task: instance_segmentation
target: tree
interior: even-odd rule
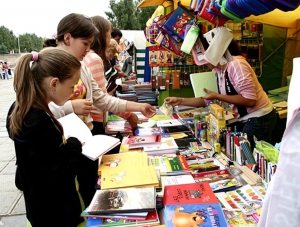
[[[133,2],[133,0],[120,0],[118,1],[114,0],[110,0],[110,6],[111,12],[105,12],[107,19],[111,22],[114,27],[124,30],[142,30],[145,28],[147,20],[150,18],[154,11],[155,11],[156,7],[150,7],[141,9],[137,8],[138,1]]]

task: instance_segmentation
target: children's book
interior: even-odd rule
[[[219,180],[232,179],[233,177],[228,171],[227,169],[223,169],[221,170],[216,170],[204,172],[194,173],[192,173],[192,177],[193,176],[195,181],[198,182],[210,182],[208,183],[219,181]]]
[[[219,170],[221,168],[221,164],[217,163],[216,159],[214,158],[203,159],[196,158],[196,159],[187,161],[190,168],[192,170],[195,172],[204,172],[208,171]]]
[[[123,169],[113,169],[105,170],[101,171],[101,189],[123,188],[128,187],[142,187],[149,186],[158,187],[159,184],[155,168],[151,166],[141,166],[137,168]]]
[[[172,119],[170,120],[161,120],[157,121],[157,127],[169,127],[178,126],[182,125],[182,123],[176,119]]]
[[[162,152],[162,153],[167,150],[169,151],[173,151],[174,154],[178,148],[178,147],[174,139],[175,138],[169,137],[161,137],[161,139],[160,144],[154,144],[156,143],[146,145],[143,147],[143,151],[148,153],[150,155],[151,153],[152,155],[154,151],[156,153],[158,152]]]
[[[239,227],[257,227],[257,223],[255,219],[250,215],[246,215],[242,212],[241,211],[229,210],[223,210],[225,216],[230,226]]]
[[[162,176],[186,174],[190,174],[190,169],[188,166],[185,158],[184,155],[180,155],[170,154],[171,155],[153,156],[148,155],[148,162],[149,166],[153,166],[155,168],[160,170],[160,175]]]
[[[242,184],[234,178],[231,179],[221,180],[214,182],[210,183],[210,185],[212,189],[215,193],[218,192],[223,192],[235,190],[237,188],[242,186]]]
[[[114,120],[112,121],[108,121],[106,126],[105,129],[106,134],[115,134],[116,132],[125,133],[132,133],[132,129],[130,125],[127,121],[121,120]]]
[[[129,188],[101,190],[97,190],[90,204],[88,209],[88,213],[93,214],[103,214],[122,213],[143,212],[147,212],[154,211],[156,206],[155,191],[154,187],[141,187],[137,188]]]
[[[171,133],[177,133],[182,132],[187,133],[185,132],[190,132],[190,130],[187,126],[183,125],[179,125],[179,126],[166,127],[162,127],[144,128],[139,128],[135,131],[135,135],[137,136],[154,135],[168,135]]]
[[[115,154],[103,155],[100,163],[98,169],[98,174],[100,175],[102,170],[109,170],[114,169],[125,170],[129,168],[138,168],[142,166],[148,166],[148,160],[147,153],[136,153],[130,152],[128,153],[123,153]]]
[[[159,220],[157,211],[152,211],[150,212],[149,212],[145,220],[134,220],[118,218],[101,218],[89,217],[87,221],[86,227],[109,227],[136,226],[156,225],[159,224]]]
[[[195,181],[193,177],[189,174],[184,174],[186,175],[181,174],[183,175],[167,176],[161,176],[161,180],[162,190],[159,192],[157,194],[158,197],[163,197],[164,193],[164,187],[168,185],[177,185],[186,184],[195,183]]]
[[[84,122],[75,114],[71,113],[57,120],[62,124],[64,130],[64,134],[65,138],[71,137],[75,137],[79,139],[83,143],[82,150],[82,154],[92,160],[96,160],[102,155],[103,155],[121,143],[119,139],[117,138],[105,135],[97,135],[93,136],[90,130]]]
[[[212,226],[227,227],[228,225],[224,215],[220,204],[214,193],[207,182],[201,182],[203,183],[198,183],[179,185],[171,185],[165,186],[165,190],[163,200],[165,206],[163,211],[164,213],[164,220],[166,227],[180,226],[180,223],[184,222],[188,226],[200,226],[205,227]]]
[[[148,136],[131,136],[127,138],[123,138],[122,144],[123,143],[128,144],[128,148],[130,149],[133,148],[144,147],[147,145],[152,145],[156,144],[157,145],[161,144],[162,135],[150,135]]]

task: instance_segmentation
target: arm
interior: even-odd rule
[[[183,105],[195,107],[205,107],[206,105],[206,104],[203,98],[191,98],[173,97],[166,97],[164,101],[168,104],[172,105],[173,106],[179,105]]]

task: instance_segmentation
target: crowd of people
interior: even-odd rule
[[[9,80],[11,77],[12,79],[11,74],[11,70],[8,65],[7,62],[0,60],[0,77],[2,80],[6,80],[4,79]]]

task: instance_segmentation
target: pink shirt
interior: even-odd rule
[[[103,61],[100,56],[96,54],[92,49],[89,53],[87,53],[83,60],[84,63],[90,70],[94,79],[98,85],[101,90],[105,93],[107,93],[106,85],[107,83],[104,73],[104,66]],[[103,112],[101,112],[95,108],[94,107],[92,113],[91,111],[91,116],[93,120],[99,122],[103,122]],[[131,114],[130,112],[120,113],[118,111],[117,115],[125,119],[127,119]]]
[[[220,94],[226,94],[225,80],[224,78],[225,72],[227,69],[229,79],[231,83],[235,89],[237,93],[248,99],[253,99],[257,101],[254,107],[246,107],[249,114],[268,106],[270,102],[266,93],[259,82],[255,73],[252,68],[243,56],[233,56],[233,60],[230,62],[228,62],[226,68],[224,72],[216,68],[214,70],[218,74]],[[237,112],[237,108],[234,104],[232,108],[234,112]],[[261,116],[265,114],[263,112]]]

